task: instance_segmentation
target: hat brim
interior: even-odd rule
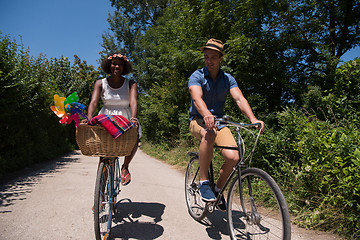
[[[205,49],[209,49],[214,50],[220,52],[223,56],[225,53],[221,51],[217,48],[210,46],[203,46],[205,47],[201,47],[200,50],[203,52]]]

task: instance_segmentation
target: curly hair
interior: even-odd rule
[[[124,66],[122,74],[123,75],[129,74],[132,70],[132,66],[128,59],[127,60],[126,56],[119,53],[113,53],[109,55],[102,61],[101,66],[102,69],[105,73],[110,74],[111,72],[111,64],[113,59],[117,58],[122,60],[124,64]]]

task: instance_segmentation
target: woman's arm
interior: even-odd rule
[[[88,107],[87,116],[89,120],[92,118],[96,110],[100,97],[100,96],[102,89],[102,80],[100,79],[95,82],[93,91],[92,95],[91,100]]]
[[[130,84],[130,104],[131,116],[132,116],[130,120],[134,122],[136,124],[138,123],[137,118],[137,110],[138,106],[137,101],[138,94],[137,89],[137,83],[135,81],[131,81]]]

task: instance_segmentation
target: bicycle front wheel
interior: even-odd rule
[[[280,189],[272,177],[261,169],[253,168],[249,168],[241,171],[241,190],[239,187],[239,177],[235,178],[230,187],[228,195],[228,203],[227,214],[229,231],[231,239],[262,239],[279,240],[277,239],[287,240],[291,240],[291,224],[287,205],[284,197]]]
[[[200,178],[199,165],[199,161],[197,156],[192,156],[188,164],[185,176],[185,193],[186,201],[189,213],[195,220],[200,221],[205,217],[208,211],[206,205],[206,204],[201,198],[200,192],[199,190]]]
[[[101,161],[99,165],[97,175],[95,187],[94,200],[94,227],[96,240],[105,240],[109,238],[111,230],[112,216],[112,204],[110,203],[111,185],[111,179],[110,168],[109,164],[105,163],[106,162]]]
[[[113,167],[113,188],[112,205],[113,213],[116,214],[118,213],[118,209],[116,205],[117,203],[117,196],[120,192],[121,191],[120,187],[121,181],[121,174],[119,164],[119,159],[117,156],[114,160]]]

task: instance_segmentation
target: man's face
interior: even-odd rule
[[[218,71],[220,67],[221,62],[223,59],[223,57],[221,53],[215,50],[210,49],[206,49],[202,52],[204,53],[205,64],[210,72],[213,71]]]

